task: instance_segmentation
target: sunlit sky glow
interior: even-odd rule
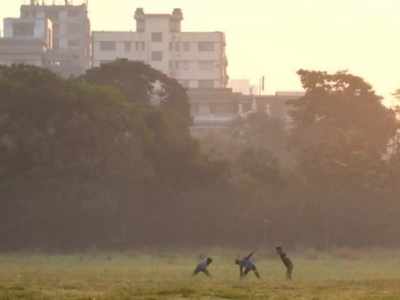
[[[295,72],[300,68],[334,71],[346,69],[355,74],[363,77],[374,86],[378,93],[388,98],[393,91],[400,87],[400,0],[220,0],[90,0],[89,11],[93,30],[135,30],[133,15],[136,7],[142,7],[148,13],[171,12],[173,8],[182,8],[184,14],[183,31],[225,31],[227,39],[227,51],[229,62],[229,74],[232,79],[249,79],[255,82],[262,75],[266,76],[266,93],[272,93],[278,90],[298,90],[302,87]],[[19,6],[24,0],[0,0],[0,18],[19,16]]]

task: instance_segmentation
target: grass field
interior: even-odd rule
[[[240,251],[218,249],[209,252],[215,259],[210,268],[213,278],[209,279],[201,275],[192,279],[191,274],[198,259],[198,253],[194,254],[187,253],[170,255],[170,251],[148,255],[137,253],[110,254],[100,253],[93,254],[59,255],[6,254],[0,255],[0,299],[94,299],[98,300],[115,299],[147,299],[275,299],[307,299],[318,300],[341,299],[357,300],[380,299],[391,300],[400,299],[400,251],[364,251],[338,250],[329,254],[321,254],[314,251],[306,251],[301,254],[291,255],[295,264],[294,282],[287,282],[284,278],[284,271],[277,257],[258,252],[256,262],[263,279],[258,280],[252,275],[244,280],[238,280],[238,268],[232,263]]]

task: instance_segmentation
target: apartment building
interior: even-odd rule
[[[28,64],[43,67],[46,65],[46,55],[52,47],[52,32],[53,28],[50,19],[43,17],[38,18],[27,18],[23,19],[15,18],[8,18],[4,19],[4,37],[0,39],[0,65],[24,64]]]
[[[91,34],[86,1],[83,1],[79,4],[73,4],[69,1],[64,0],[58,5],[56,0],[49,4],[45,4],[44,1],[40,4],[32,0],[30,5],[22,5],[20,12],[20,19],[31,18],[46,18],[50,19],[53,25],[53,42],[52,49],[49,53],[48,60],[50,63],[49,68],[58,73],[65,76],[76,75],[81,74],[90,67],[90,36]]]
[[[78,75],[84,73],[90,66],[91,59],[90,42],[90,21],[88,17],[87,6],[86,1],[82,0],[80,4],[72,4],[68,0],[58,1],[53,0],[51,4],[47,4],[43,0],[39,5],[39,1],[31,0],[29,5],[21,5],[19,18],[8,18],[4,19],[4,37],[0,39],[0,64],[24,63],[46,67],[59,74],[67,77],[73,75]],[[38,56],[41,56],[40,63]]]
[[[95,31],[92,35],[93,67],[121,58],[145,62],[155,68],[176,79],[184,86],[188,88],[224,88],[228,83],[227,66],[227,60],[225,52],[225,35],[221,32],[182,32],[181,27],[183,16],[181,9],[174,9],[172,14],[146,14],[142,8],[138,8],[135,13],[136,31],[127,32]]]

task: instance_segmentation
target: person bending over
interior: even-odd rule
[[[212,262],[213,261],[212,258],[208,257],[204,259],[196,266],[196,267],[193,273],[193,277],[194,276],[201,272],[202,273],[203,273],[208,277],[212,277],[207,269],[208,267]]]
[[[254,263],[251,259],[252,255],[253,257],[254,252],[251,252],[249,255],[241,259],[237,259],[235,260],[235,264],[239,265],[240,275],[240,277],[241,279],[245,277],[251,271],[253,271],[256,277],[259,278],[260,278],[260,274],[259,274],[257,269]]]

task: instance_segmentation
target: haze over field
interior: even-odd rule
[[[243,1],[221,0],[205,0],[201,1],[187,0],[150,1],[146,0],[125,0],[103,1],[96,0],[89,3],[90,16],[93,30],[135,30],[133,16],[136,7],[143,7],[146,12],[170,12],[175,6],[183,9],[185,20],[183,26],[185,31],[224,31],[227,35],[227,47],[229,63],[229,74],[231,78],[248,78],[255,82],[264,73],[267,77],[266,92],[270,93],[276,90],[297,90],[302,88],[295,73],[299,68],[333,71],[347,69],[352,73],[362,76],[375,87],[378,93],[389,99],[392,92],[400,86],[399,72],[400,64],[398,57],[400,50],[400,43],[398,38],[400,31],[400,19],[398,15],[400,8],[400,0],[302,0],[298,1],[288,0],[255,0]],[[20,4],[25,1],[9,0],[1,0],[0,19],[9,16],[18,16]]]
[[[400,41],[400,0],[90,0],[89,13],[85,5],[78,6],[79,0],[53,0],[60,6],[51,6],[52,0],[38,0],[22,7],[21,18],[5,21],[6,37],[0,39],[0,299],[57,300],[174,299],[313,299],[400,300],[400,200],[400,108],[388,105],[400,100]],[[228,79],[251,79],[254,85],[262,76],[266,77],[266,95],[244,95],[227,88]],[[29,0],[0,0],[0,19],[19,15],[19,6]]]

